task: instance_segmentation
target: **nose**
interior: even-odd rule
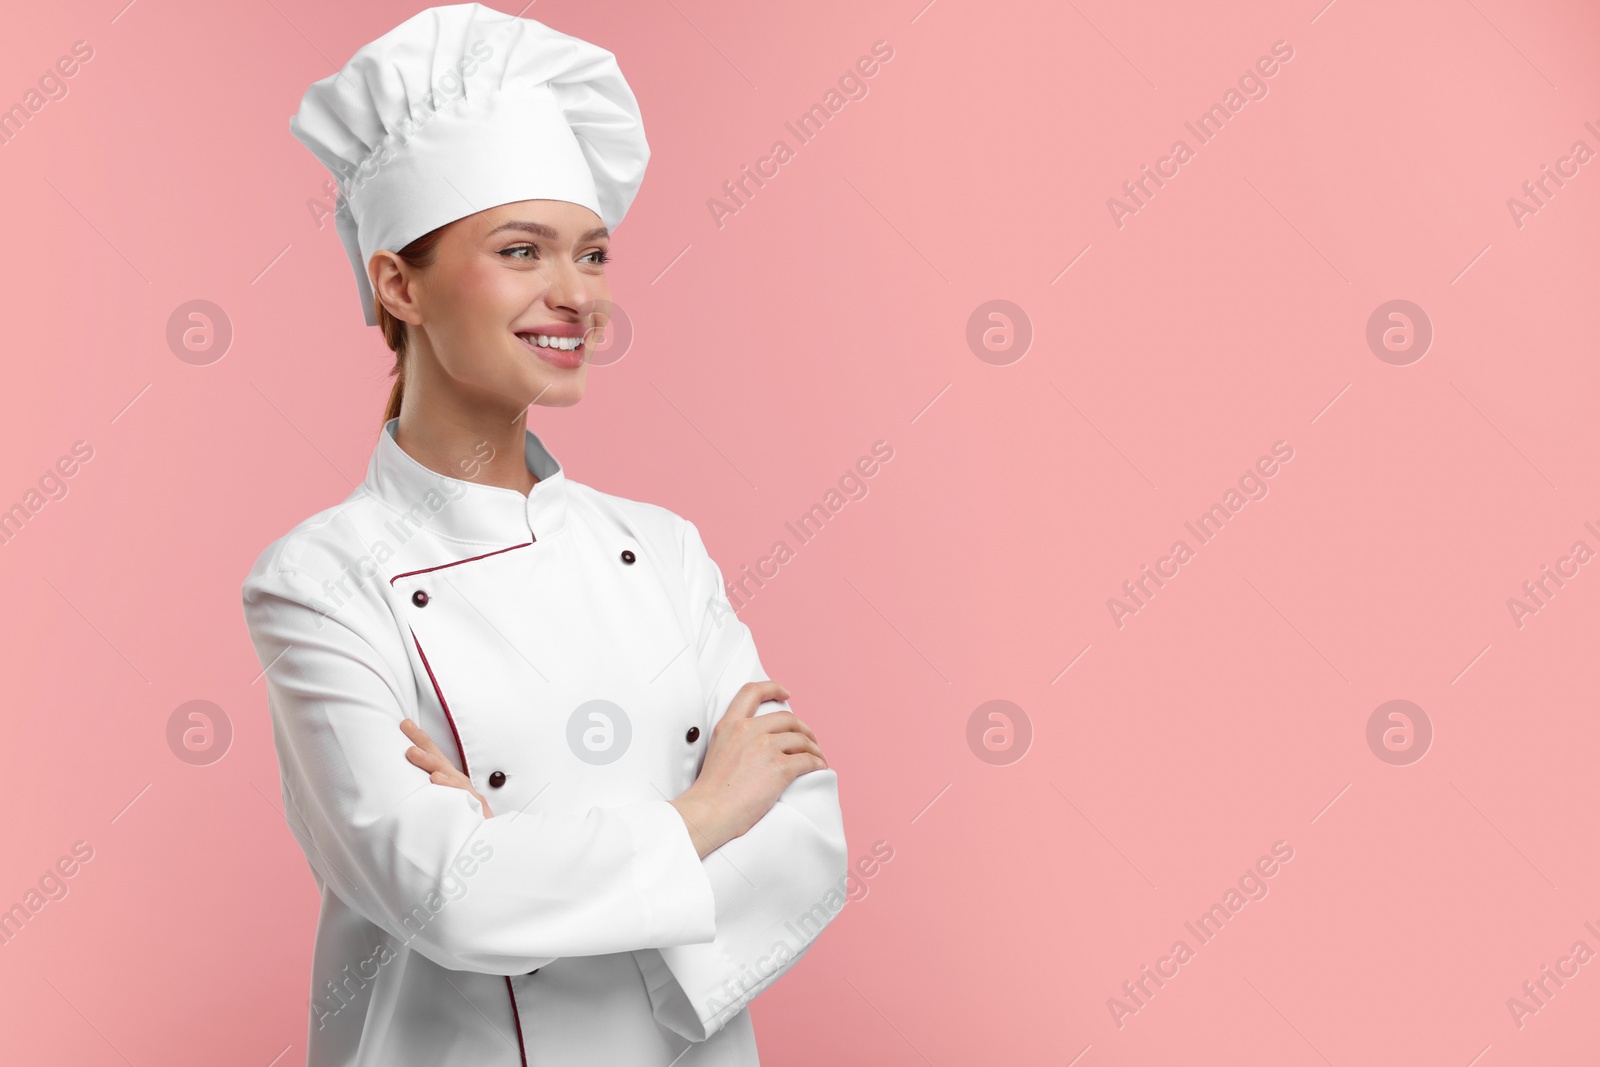
[[[558,317],[575,319],[589,331],[586,335],[591,344],[598,344],[600,335],[594,331],[603,331],[610,317],[611,307],[607,279],[583,273],[576,265],[567,264],[551,269],[547,275],[549,282],[545,297],[548,308]]]
[[[546,268],[546,276],[549,282],[546,294],[547,305],[553,309],[582,315],[588,313],[604,295],[603,287],[606,281],[583,272],[578,265],[569,261],[562,261]]]

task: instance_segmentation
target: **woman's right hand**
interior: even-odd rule
[[[727,712],[713,729],[702,768],[694,784],[672,803],[683,817],[701,858],[746,832],[772,808],[788,785],[801,774],[828,767],[814,733],[789,710],[755,716],[761,702],[789,699],[789,691],[773,680],[746,683],[731,701]]]

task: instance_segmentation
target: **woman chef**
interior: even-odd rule
[[[346,500],[305,520],[263,551],[242,587],[245,616],[265,674],[287,818],[322,895],[313,962],[308,1064],[312,1067],[583,1067],[745,1067],[759,1063],[747,1004],[796,962],[844,903],[846,849],[834,771],[765,670],[694,524],[662,507],[609,495],[574,480],[525,422],[529,405],[571,406],[583,396],[590,331],[608,308],[607,241],[637,192],[649,154],[635,99],[610,52],[528,20],[472,4],[429,8],[358,51],[343,70],[310,86],[290,129],[339,179],[338,231],[351,256],[368,325],[381,325],[401,370],[365,479]]]

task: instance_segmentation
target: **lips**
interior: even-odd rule
[[[560,328],[542,327],[538,330],[516,334],[519,341],[541,359],[554,366],[565,369],[573,369],[583,364],[587,348],[582,327]],[[535,338],[540,334],[551,337],[577,338],[579,343],[569,350],[539,344]]]
[[[582,323],[552,323],[550,324],[539,324],[532,327],[518,329],[513,331],[519,335],[533,335],[540,334],[563,337],[583,337],[587,329]]]

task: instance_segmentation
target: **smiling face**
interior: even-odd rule
[[[464,407],[493,407],[515,414],[534,404],[568,407],[583,398],[590,349],[600,340],[611,309],[609,281],[604,273],[610,238],[600,218],[588,208],[561,200],[530,200],[498,206],[455,221],[442,229],[432,264],[418,270],[386,250],[373,255],[374,288],[392,315],[408,324],[408,399],[415,385],[436,396],[445,392]]]

